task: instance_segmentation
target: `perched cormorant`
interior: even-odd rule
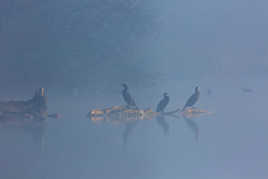
[[[188,107],[192,107],[198,100],[200,96],[200,93],[198,85],[196,88],[195,86],[195,91],[193,95],[189,98],[183,108],[183,110]]]
[[[170,99],[169,98],[168,93],[165,92],[163,95],[163,99],[158,103],[156,111],[159,112],[163,112],[166,107],[168,104]]]
[[[133,98],[131,96],[128,90],[128,86],[126,84],[122,84],[122,85],[124,89],[122,91],[122,95],[124,100],[127,104],[128,107],[137,107],[135,102]]]

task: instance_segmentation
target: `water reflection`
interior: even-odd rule
[[[110,108],[100,109],[91,110],[88,115],[88,116],[93,123],[106,123],[106,122],[114,124],[121,124],[125,125],[125,129],[123,133],[123,143],[126,144],[129,136],[139,121],[151,120],[156,119],[157,124],[161,127],[165,135],[169,135],[169,128],[168,119],[179,119],[183,118],[183,119],[194,134],[196,141],[198,141],[199,135],[199,130],[198,126],[194,120],[196,118],[198,118],[204,115],[208,115],[213,114],[206,110],[200,109],[193,107],[188,107],[183,110],[177,109],[172,111],[166,112],[155,112],[150,109],[131,109],[127,106],[114,106]]]
[[[133,130],[136,126],[138,122],[139,121],[134,121],[134,122],[126,124],[125,127],[124,131],[122,135],[123,139],[123,142],[124,146],[127,144],[129,136],[132,132]]]
[[[39,88],[41,89],[36,90],[34,95],[31,99],[22,101],[23,100],[11,101],[0,101],[0,126],[2,129],[11,130],[15,129],[16,130],[21,130],[25,133],[27,133],[31,135],[34,143],[38,145],[41,151],[42,149],[43,141],[43,137],[46,130],[46,119],[51,118],[57,118],[61,117],[57,113],[53,114],[48,114],[47,101],[46,90],[43,88]]]
[[[196,142],[197,140],[198,142],[199,136],[199,130],[198,126],[196,122],[190,118],[184,118],[186,117],[183,118],[187,125],[191,130],[194,134]]]
[[[168,135],[169,133],[169,127],[170,129],[169,125],[166,120],[164,116],[162,115],[160,115],[156,117],[156,120],[160,127],[163,129],[164,135]]]

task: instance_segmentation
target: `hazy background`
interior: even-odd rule
[[[70,179],[74,178],[85,179],[127,178],[152,179],[181,178],[224,179],[251,178],[266,179],[268,175],[267,134],[267,119],[266,114],[268,62],[268,21],[268,2],[261,0],[254,1],[230,0],[221,1],[209,0],[200,1],[186,0],[181,1],[143,0],[49,0],[45,1],[29,0],[1,0],[0,5],[0,62],[1,100],[30,98],[35,88],[44,87],[48,89],[49,105],[49,112],[60,112],[64,117],[60,120],[48,120],[44,132],[42,144],[33,140],[30,131],[1,129],[0,136],[0,178],[7,179],[45,179]],[[200,132],[200,139],[197,143],[192,132],[182,120],[168,120],[171,127],[169,136],[164,136],[162,129],[153,121],[139,123],[131,135],[125,150],[122,141],[123,126],[106,125],[93,125],[84,115],[91,109],[123,104],[120,94],[122,81],[129,84],[131,93],[140,107],[155,107],[163,92],[167,91],[171,98],[169,109],[182,106],[197,84],[201,86],[201,98],[197,106],[215,113],[211,116],[196,119]],[[240,88],[251,88],[253,93],[244,93]],[[211,95],[206,94],[208,89],[212,91]]]

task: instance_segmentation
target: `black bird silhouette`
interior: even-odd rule
[[[200,93],[198,85],[196,88],[195,86],[195,91],[193,95],[189,98],[183,108],[184,111],[186,109],[184,108],[191,107],[198,101],[198,100],[200,96]]]
[[[156,111],[159,112],[164,112],[164,110],[168,104],[170,99],[169,98],[168,94],[165,92],[163,95],[163,97],[157,105]],[[165,120],[164,116],[161,115],[157,117],[156,116],[157,122],[163,129],[165,135],[167,135],[169,131],[169,126],[167,122]]]
[[[165,92],[163,95],[163,99],[158,103],[156,111],[159,112],[163,112],[166,107],[168,104],[170,99],[169,98],[168,93]]]
[[[128,90],[128,86],[126,84],[122,84],[122,85],[124,89],[122,91],[122,95],[124,100],[127,104],[128,107],[135,107],[137,108],[136,104],[134,100],[131,96]]]

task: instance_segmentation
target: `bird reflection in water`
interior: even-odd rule
[[[102,109],[98,109],[90,111],[88,115],[93,122],[107,122],[124,124],[126,126],[122,136],[123,138],[123,143],[127,144],[129,136],[137,124],[138,121],[140,121],[156,119],[158,125],[163,129],[164,135],[169,135],[169,125],[166,119],[171,117],[177,119],[183,118],[187,125],[191,130],[194,134],[196,141],[198,141],[199,135],[199,129],[197,123],[192,119],[197,118],[203,115],[210,115],[211,113],[205,110],[199,109],[194,106],[199,99],[200,95],[200,91],[198,86],[195,87],[194,94],[188,98],[182,110],[179,108],[175,110],[167,112],[165,110],[170,100],[168,93],[165,92],[162,99],[159,102],[156,107],[156,113],[150,109],[142,109],[138,108],[134,100],[131,96],[128,90],[128,86],[125,84],[123,84],[124,90],[123,88],[122,94],[123,98],[126,103],[126,106],[114,106],[110,108]]]
[[[164,135],[168,135],[169,133],[169,127],[170,129],[169,125],[165,119],[166,118],[162,115],[158,116],[156,118],[157,123],[162,127],[164,134]]]
[[[123,143],[125,147],[128,141],[129,136],[133,131],[133,130],[136,126],[138,121],[134,121],[134,122],[126,124],[125,127],[124,131],[122,135],[123,139]]]
[[[177,109],[173,111],[167,112],[154,112],[150,109],[129,109],[123,106],[118,106],[116,107],[108,108],[104,110],[92,110],[89,115],[92,122],[96,123],[109,122],[113,124],[122,124],[126,126],[122,135],[124,144],[127,144],[128,139],[133,130],[137,124],[139,122],[147,120],[151,120],[156,119],[157,124],[162,128],[165,135],[169,135],[169,125],[167,120],[171,118],[179,119],[183,118],[187,125],[193,132],[197,141],[199,137],[199,129],[197,124],[194,119],[198,118],[203,115],[210,115],[211,113],[207,111],[192,107],[188,107],[183,111]]]
[[[199,128],[196,122],[190,118],[184,118],[186,117],[183,118],[187,125],[191,130],[194,134],[196,142],[197,140],[198,142],[199,136]]]

